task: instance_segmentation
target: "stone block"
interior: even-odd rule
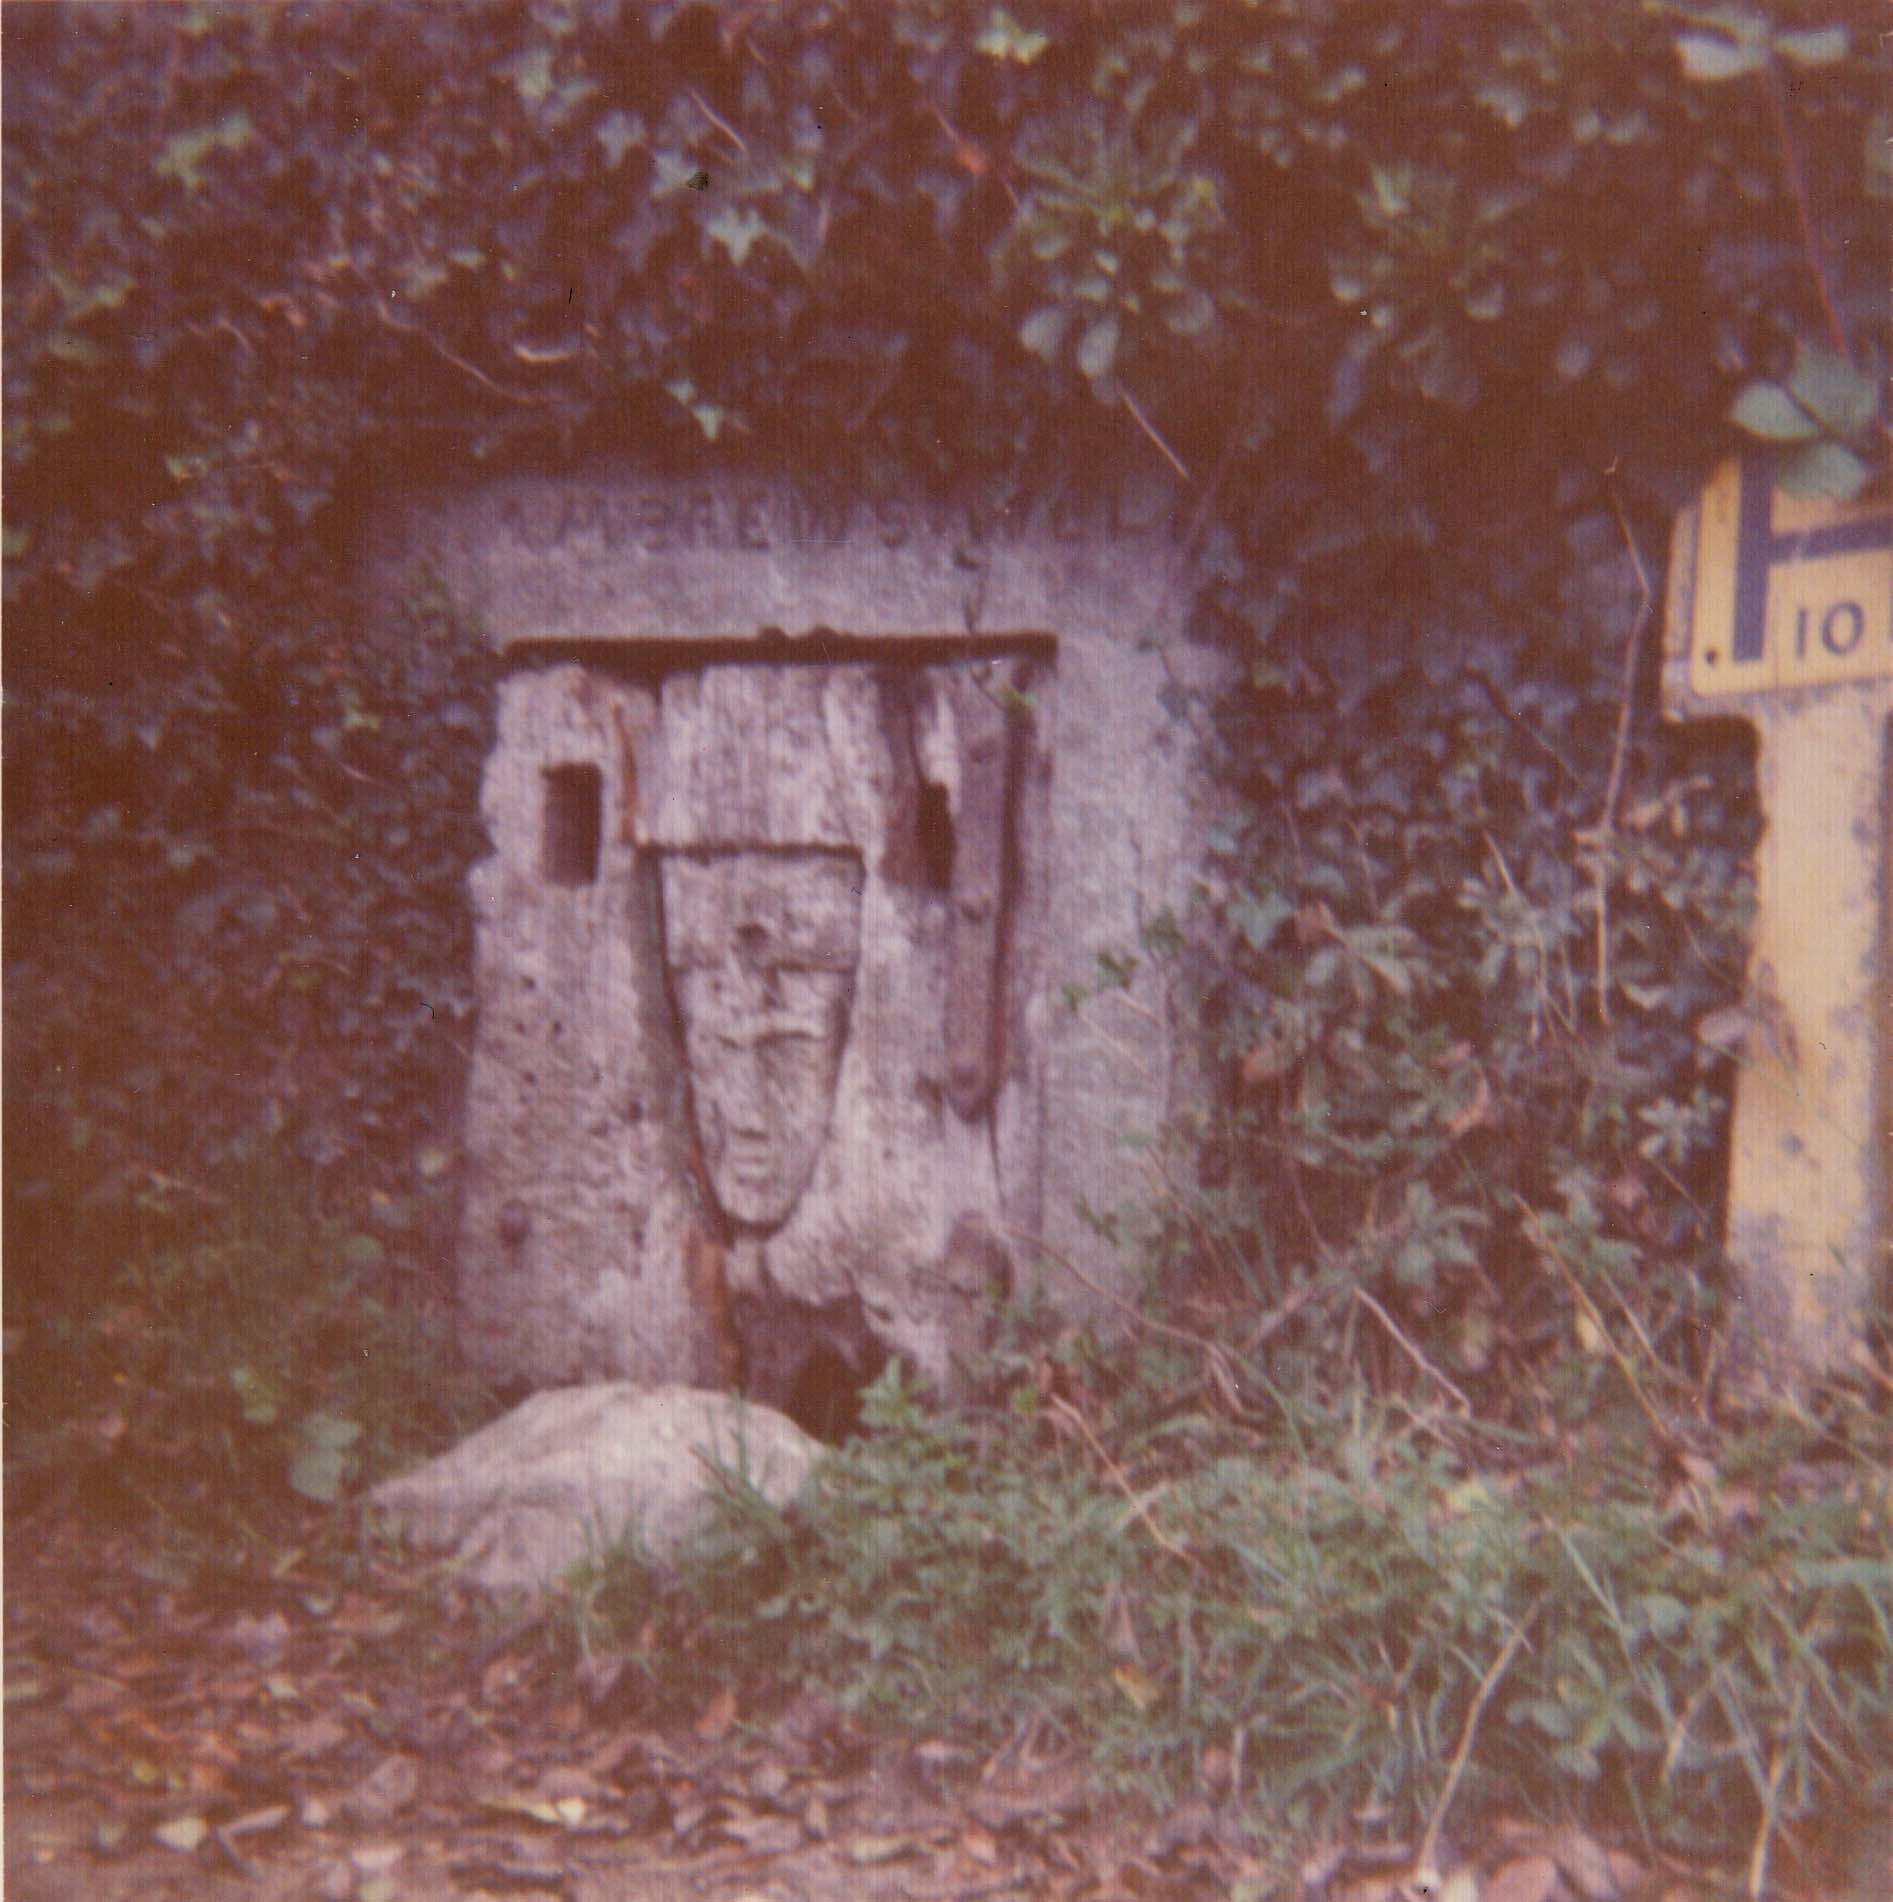
[[[540,1392],[433,1462],[371,1490],[365,1510],[424,1549],[450,1552],[463,1578],[486,1589],[532,1591],[555,1583],[570,1566],[626,1539],[654,1563],[673,1556],[684,1539],[703,1524],[723,1474],[736,1475],[777,1506],[787,1506],[807,1480],[823,1448],[782,1414],[718,1394],[679,1387],[642,1390],[624,1381]]]
[[[1104,1256],[1082,1211],[1115,1207],[1136,1185],[1129,1150],[1164,1125],[1186,1080],[1159,971],[1148,961],[1081,1011],[1067,1001],[1105,951],[1137,961],[1146,923],[1187,909],[1211,800],[1178,699],[1214,689],[1221,663],[1184,634],[1193,588],[1162,489],[1114,483],[995,510],[907,494],[846,500],[732,471],[679,482],[604,468],[572,477],[511,477],[393,515],[366,574],[382,590],[427,573],[485,630],[506,663],[481,808],[494,851],[472,874],[479,1018],[469,1090],[460,1286],[463,1343],[487,1373],[540,1386],[598,1379],[731,1386],[811,1420],[823,1395],[867,1379],[892,1355],[944,1386],[977,1343],[991,1292],[1070,1255],[1106,1284],[1131,1268]],[[1055,1265],[1046,1286],[1078,1312],[1089,1300]]]

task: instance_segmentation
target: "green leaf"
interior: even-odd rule
[[[1730,420],[1750,434],[1767,441],[1788,442],[1806,441],[1820,434],[1818,425],[1782,386],[1774,382],[1758,381],[1749,385],[1740,392],[1729,411]]]
[[[1049,36],[1041,32],[1024,28],[1003,8],[993,10],[986,26],[973,42],[977,51],[989,57],[1023,65],[1032,64],[1052,44]]]
[[[1732,40],[1720,34],[1693,32],[1679,35],[1675,43],[1685,78],[1698,82],[1713,83],[1731,80],[1762,69],[1767,65],[1767,48],[1759,42],[1748,40]]]
[[[306,1416],[299,1426],[299,1445],[288,1467],[288,1484],[299,1494],[320,1504],[333,1503],[339,1496],[353,1461],[350,1449],[363,1432],[359,1423],[332,1414],[317,1412]]]
[[[1230,904],[1228,916],[1253,951],[1265,952],[1280,928],[1294,914],[1295,906],[1278,891],[1269,891],[1257,897],[1244,893]]]
[[[1087,378],[1095,382],[1109,374],[1116,360],[1120,338],[1120,324],[1116,313],[1111,313],[1100,319],[1087,330],[1078,347],[1077,354],[1078,367]]]
[[[1200,288],[1192,287],[1164,313],[1164,323],[1173,334],[1188,337],[1200,335],[1212,325],[1215,315],[1215,306],[1210,296]]]
[[[734,265],[739,269],[743,267],[753,246],[766,232],[765,222],[754,210],[725,203],[705,225],[706,235],[725,249]]]
[[[522,101],[530,107],[541,103],[550,92],[552,85],[552,51],[548,46],[541,45],[530,48],[498,69],[511,78]]]
[[[645,144],[646,129],[641,116],[614,108],[602,117],[594,128],[594,136],[604,151],[608,170],[616,171],[628,150]]]
[[[1788,494],[1800,497],[1820,496],[1849,502],[1863,489],[1873,473],[1869,465],[1845,445],[1825,439],[1804,449],[1777,474],[1777,485]]]
[[[1069,326],[1070,312],[1062,306],[1045,306],[1029,315],[1020,326],[1019,337],[1025,348],[1048,362],[1055,360]]]
[[[229,1377],[232,1386],[238,1394],[244,1419],[253,1425],[271,1425],[279,1418],[280,1403],[272,1384],[246,1365],[231,1369]]]
[[[1687,1625],[1689,1618],[1688,1607],[1672,1596],[1660,1593],[1640,1595],[1633,1603],[1651,1634],[1660,1640],[1670,1637]]]
[[[314,1447],[303,1449],[292,1458],[287,1474],[289,1486],[300,1495],[320,1504],[332,1504],[340,1497],[347,1469],[348,1455],[339,1449]]]
[[[1562,381],[1573,382],[1582,378],[1591,368],[1595,354],[1591,344],[1582,336],[1572,332],[1563,339],[1554,354],[1553,367]]]
[[[1875,114],[1867,124],[1863,138],[1863,180],[1867,196],[1880,200],[1893,199],[1893,111]]]
[[[310,1445],[339,1450],[352,1446],[362,1435],[363,1427],[352,1419],[322,1411],[309,1413],[300,1423],[299,1432],[304,1441]]]
[[[1788,31],[1774,36],[1773,44],[1776,51],[1794,64],[1807,68],[1830,65],[1845,57],[1849,47],[1849,32],[1843,25],[1823,28]]]
[[[168,140],[152,163],[157,176],[175,179],[193,194],[201,188],[203,166],[212,153],[219,150],[240,150],[254,136],[254,128],[246,111],[238,107],[214,123],[178,134]]]
[[[1796,359],[1787,383],[1790,394],[1832,434],[1846,439],[1860,433],[1872,419],[1878,407],[1879,387],[1876,379],[1854,366],[1844,355],[1803,339],[1797,344]]]

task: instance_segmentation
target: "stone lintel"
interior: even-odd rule
[[[1126,478],[1093,491],[1023,495],[1001,507],[978,497],[939,498],[908,492],[869,498],[730,470],[688,479],[655,477],[611,466],[574,476],[515,475],[432,500],[387,532],[374,567],[382,581],[420,565],[435,575],[501,651],[524,645],[679,643],[826,632],[884,642],[913,639],[943,642],[1053,632],[1069,623],[1072,598],[1113,601],[1117,623],[1140,616],[1173,623],[1185,566],[1173,534],[1174,496],[1152,478]]]

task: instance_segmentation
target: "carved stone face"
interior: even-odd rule
[[[772,1229],[785,1220],[805,1189],[827,1134],[849,1014],[858,949],[861,865],[852,853],[813,850],[666,852],[661,862],[665,951],[681,1021],[697,1132],[712,1189],[727,1217],[745,1227]]]

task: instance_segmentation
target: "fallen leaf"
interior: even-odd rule
[[[278,1733],[284,1755],[294,1760],[322,1755],[346,1742],[349,1735],[347,1727],[334,1717],[322,1716],[287,1725]]]
[[[1144,1854],[1154,1860],[1161,1860],[1173,1855],[1178,1849],[1200,1843],[1214,1835],[1216,1818],[1210,1805],[1205,1799],[1196,1798],[1175,1807],[1152,1831],[1145,1844]]]
[[[252,1834],[274,1830],[287,1820],[290,1814],[289,1805],[278,1804],[246,1813],[221,1826],[221,1834],[228,1838],[238,1838]]]
[[[1547,1855],[1533,1855],[1504,1864],[1493,1875],[1486,1891],[1485,1902],[1549,1902],[1559,1886],[1558,1865]]]
[[[209,1835],[209,1825],[202,1816],[191,1815],[171,1820],[156,1827],[153,1832],[155,1841],[168,1848],[183,1853],[193,1853]]]
[[[1619,1886],[1607,1852],[1603,1846],[1575,1827],[1563,1826],[1548,1832],[1544,1848],[1587,1902],[1616,1902]]]
[[[1158,1696],[1157,1688],[1144,1671],[1134,1664],[1126,1662],[1115,1667],[1112,1674],[1114,1682],[1140,1714],[1149,1709]]]
[[[494,1659],[483,1672],[481,1682],[483,1698],[489,1702],[497,1701],[524,1678],[525,1669],[520,1659],[511,1654],[502,1654]]]
[[[534,1792],[539,1798],[555,1803],[567,1798],[597,1800],[611,1793],[589,1769],[572,1766],[551,1766],[540,1776]]]
[[[1000,1849],[996,1837],[989,1831],[978,1825],[971,1825],[962,1831],[958,1845],[971,1861],[986,1867],[996,1866],[1000,1859]]]
[[[1633,1891],[1648,1879],[1648,1872],[1635,1857],[1622,1850],[1612,1849],[1607,1852],[1607,1860],[1620,1894]]]
[[[915,1834],[864,1836],[852,1839],[847,1846],[848,1859],[858,1866],[878,1865],[919,1853],[924,1846],[924,1839]]]
[[[225,1628],[223,1635],[226,1643],[243,1654],[254,1665],[265,1670],[281,1661],[289,1645],[291,1633],[288,1621],[279,1610],[259,1617],[239,1613]]]
[[[751,1795],[762,1801],[773,1803],[779,1802],[788,1790],[791,1778],[786,1767],[778,1761],[770,1760],[758,1767],[749,1778],[749,1790]]]
[[[622,1677],[627,1661],[622,1655],[613,1656],[595,1655],[584,1658],[578,1666],[577,1676],[587,1701],[595,1705],[603,1702],[616,1687]]]
[[[569,1826],[564,1805],[572,1803],[578,1804],[578,1820],[583,1820],[584,1808],[583,1799],[567,1798],[557,1802],[539,1796],[503,1793],[479,1798],[480,1807],[494,1813],[521,1817],[551,1827]]]
[[[412,1802],[419,1791],[420,1781],[419,1767],[411,1759],[397,1754],[388,1756],[341,1800],[343,1809],[358,1821],[370,1825],[386,1822]]]
[[[800,1847],[803,1841],[802,1827],[798,1819],[770,1814],[725,1817],[716,1823],[713,1834],[739,1843],[753,1855],[783,1854]]]
[[[735,1692],[726,1686],[712,1698],[697,1719],[694,1728],[697,1735],[707,1741],[720,1741],[732,1727],[736,1719],[738,1707]]]
[[[1334,1902],[1397,1902],[1396,1886],[1391,1878],[1371,1877],[1359,1882],[1346,1884],[1333,1891]]]
[[[355,1890],[355,1874],[346,1860],[337,1858],[326,1862],[317,1874],[314,1892],[321,1902],[348,1902]]]

